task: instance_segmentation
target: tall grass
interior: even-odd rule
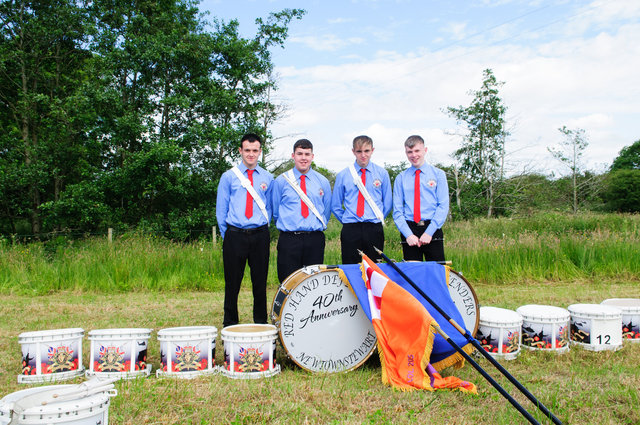
[[[445,251],[454,268],[462,272],[472,282],[499,284],[525,282],[596,280],[640,280],[640,216],[615,214],[583,214],[575,216],[556,213],[543,213],[529,218],[513,219],[484,219],[446,223],[445,228]],[[203,241],[181,244],[153,236],[136,234],[116,237],[112,244],[99,237],[77,240],[58,239],[44,243],[15,244],[0,239],[0,292],[16,294],[45,294],[62,291],[117,293],[135,291],[218,291],[224,288],[221,242]],[[326,232],[325,264],[340,264],[340,224],[333,218]],[[391,258],[402,259],[399,233],[389,219],[385,231],[385,251]],[[270,287],[277,287],[275,234],[272,242],[268,282]]]

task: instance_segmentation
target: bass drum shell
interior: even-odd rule
[[[479,305],[476,293],[469,282],[459,273],[449,268],[448,275],[448,285],[449,293],[455,306],[462,316],[465,327],[474,338],[478,330],[480,317],[479,312]]]
[[[343,272],[340,268],[315,265],[303,268],[291,274],[281,285],[273,301],[271,312],[271,320],[278,330],[279,339],[289,358],[306,371],[332,373],[352,370],[363,364],[375,350],[377,339],[370,320],[368,319]]]

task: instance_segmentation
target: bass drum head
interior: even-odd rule
[[[449,273],[448,286],[451,297],[457,309],[460,313],[466,328],[475,338],[479,324],[479,315],[478,300],[475,292],[468,281],[459,273],[453,270],[449,269]]]
[[[371,355],[375,349],[377,340],[371,322],[363,311],[342,270],[321,265],[304,267],[290,275],[281,285],[274,299],[271,312],[271,320],[278,330],[279,338],[289,358],[306,371],[332,373],[352,370],[363,364]]]

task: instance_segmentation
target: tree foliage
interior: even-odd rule
[[[141,223],[175,234],[184,234],[185,229],[213,225],[215,192],[219,176],[237,156],[237,144],[242,133],[250,131],[267,136],[263,115],[273,112],[268,93],[275,88],[270,49],[283,46],[291,20],[301,18],[305,11],[290,8],[256,21],[256,36],[247,39],[239,35],[237,20],[205,22],[192,0],[99,0],[90,2],[63,0],[48,2],[6,0],[0,5],[0,103],[0,126],[0,232],[16,232],[26,220],[32,233],[64,229],[86,231],[109,226],[135,226]]]
[[[558,129],[565,137],[558,148],[547,148],[551,155],[569,169],[570,173],[572,198],[571,199],[572,210],[574,214],[578,211],[580,203],[578,194],[582,186],[587,185],[589,181],[580,182],[579,179],[584,172],[584,167],[582,161],[582,157],[589,144],[584,129],[579,129],[572,130],[564,126]]]
[[[460,165],[455,167],[456,175],[454,182],[457,195],[456,205],[462,207],[461,197],[465,191],[471,192],[468,199],[473,201],[472,210],[480,209],[489,217],[493,216],[499,195],[500,185],[504,177],[505,140],[509,134],[505,126],[505,114],[507,109],[499,95],[499,89],[504,83],[497,80],[490,68],[483,71],[483,80],[481,89],[469,92],[473,97],[470,106],[446,107],[446,113],[464,126],[464,133],[462,137],[461,147],[454,152],[454,157],[459,161]],[[461,185],[463,180],[467,183],[466,188]]]
[[[621,169],[610,173],[605,180],[606,184],[606,189],[604,196],[608,210],[622,212],[640,212],[640,169]]]
[[[614,160],[611,167],[611,171],[625,170],[636,169],[636,170],[640,169],[640,139],[631,145],[625,147],[620,151],[618,156]]]

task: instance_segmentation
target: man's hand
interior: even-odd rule
[[[422,245],[427,245],[431,242],[432,238],[432,236],[427,234],[426,232],[424,233],[423,233],[419,239],[420,243],[420,247]]]
[[[420,239],[415,235],[411,235],[405,239],[408,246],[420,246],[421,244]]]

